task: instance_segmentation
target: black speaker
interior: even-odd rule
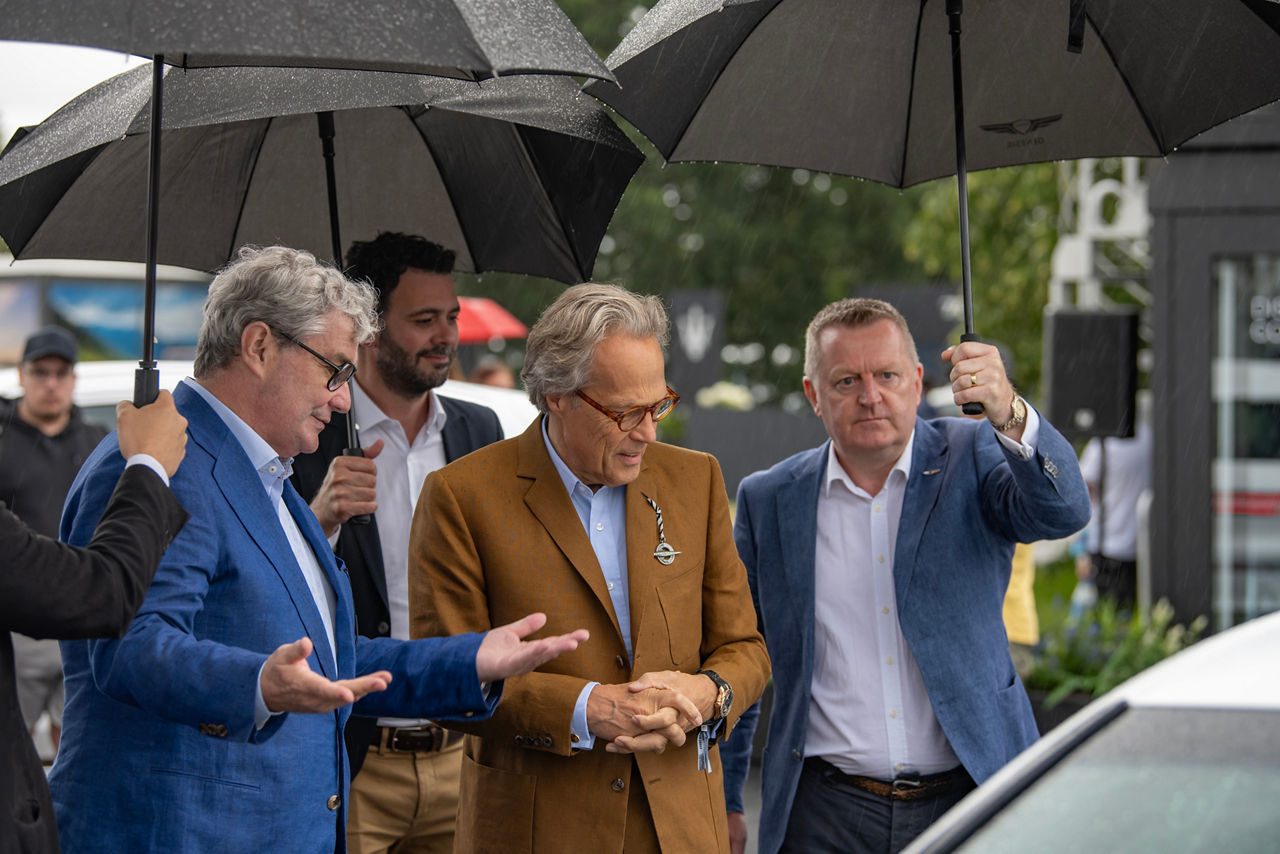
[[[1045,356],[1045,411],[1050,422],[1068,438],[1107,437],[1131,437],[1134,433],[1137,378],[1138,314],[1136,309],[1104,312],[1059,309],[1046,312],[1044,328]]]

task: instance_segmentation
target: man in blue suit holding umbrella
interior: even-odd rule
[[[411,642],[357,637],[349,582],[314,516],[288,481],[293,455],[316,450],[319,434],[334,412],[348,411],[356,346],[372,337],[376,324],[373,292],[301,251],[274,247],[246,250],[210,284],[192,378],[182,381],[173,398],[188,422],[187,456],[171,487],[192,518],[168,549],[139,613],[123,638],[63,644],[67,691],[63,751],[49,779],[62,840],[67,851],[251,851],[330,852],[344,849],[348,768],[342,732],[354,704],[360,714],[455,719],[488,715],[497,704],[501,679],[528,671],[585,640],[586,631],[522,643],[546,621],[539,613],[483,634]],[[83,466],[64,509],[62,536],[77,543],[87,540],[125,463],[110,435]]]
[[[1015,543],[1062,537],[1082,528],[1090,516],[1087,493],[1070,444],[1015,393],[995,347],[978,342],[965,342],[944,352],[957,405],[976,401],[986,408],[986,423],[957,418],[918,420],[922,370],[906,321],[894,307],[879,300],[845,299],[825,307],[807,330],[804,391],[831,440],[745,479],[739,488],[735,535],[774,668],[774,698],[763,776],[760,852],[897,852],[933,820],[1038,737],[1030,706],[1009,655],[1001,611]],[[722,748],[731,836],[738,851],[745,840],[742,793],[758,709],[752,709]]]

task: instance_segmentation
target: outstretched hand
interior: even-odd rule
[[[261,672],[260,685],[264,702],[272,713],[287,712],[322,713],[353,703],[370,693],[385,690],[393,679],[388,671],[379,671],[351,679],[332,681],[312,670],[306,662],[314,647],[310,638],[304,637],[296,641],[280,646],[268,658]]]
[[[590,637],[586,629],[580,629],[567,634],[527,641],[521,640],[542,628],[548,622],[544,613],[534,613],[512,623],[491,629],[485,636],[477,652],[476,659],[477,674],[482,682],[491,682],[531,672],[544,663],[575,648]]]

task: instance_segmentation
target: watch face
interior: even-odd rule
[[[734,696],[732,688],[726,685],[722,693],[722,701],[720,705],[720,716],[723,717],[728,715],[732,706]]]

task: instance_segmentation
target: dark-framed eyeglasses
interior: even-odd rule
[[[356,373],[356,367],[350,361],[337,365],[321,354],[294,337],[278,333],[318,359],[333,371],[327,382],[327,387],[330,392],[335,392],[352,379]]]
[[[615,422],[621,431],[626,432],[633,430],[641,424],[647,413],[657,423],[671,413],[680,398],[674,390],[667,386],[667,395],[653,405],[632,407],[620,412],[613,411],[601,405],[580,390],[576,391],[577,396]]]

